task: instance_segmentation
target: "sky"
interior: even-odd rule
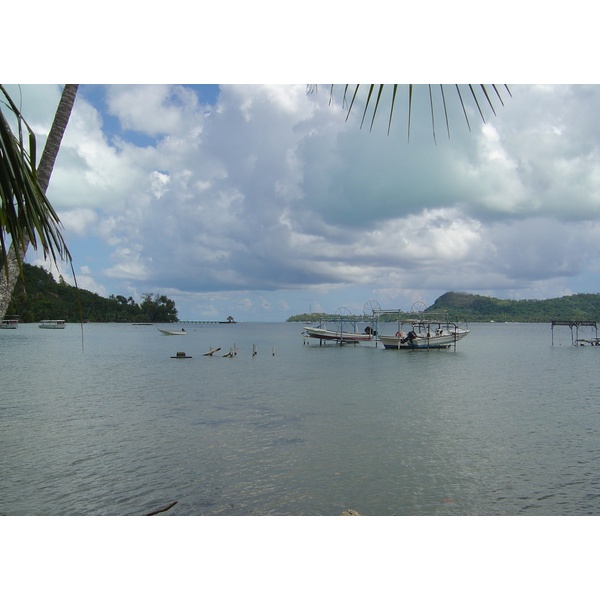
[[[452,84],[445,87],[451,136],[447,134],[439,87],[433,87],[435,134],[432,126],[428,86],[416,86],[408,135],[408,86],[400,86],[388,134],[389,87],[371,129],[369,116],[361,128],[363,93],[349,115],[342,102],[343,84],[335,85],[332,98],[329,85],[253,84],[195,85],[165,84],[81,84],[47,194],[62,221],[79,287],[104,295],[122,295],[139,301],[144,293],[163,293],[174,300],[181,320],[213,320],[232,316],[239,321],[284,321],[293,314],[345,310],[362,315],[366,305],[408,310],[417,301],[429,306],[447,290],[511,299],[541,299],[600,290],[600,85],[509,84],[510,94],[498,83],[503,103],[493,96],[494,112],[482,103],[483,120],[473,102],[467,103],[468,125]],[[60,84],[9,86],[42,147],[61,93]],[[44,264],[41,254],[28,252],[28,262]],[[61,275],[72,282],[69,268],[61,266]]]

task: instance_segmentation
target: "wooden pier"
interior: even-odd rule
[[[555,320],[551,322],[552,332],[552,345],[554,345],[554,326],[569,326],[571,333],[571,344],[574,346],[586,346],[584,345],[600,346],[600,339],[598,336],[598,325],[596,321],[586,321],[564,320]],[[594,329],[595,335],[588,338],[580,338],[579,332],[580,328],[585,328]]]
[[[232,320],[219,321],[215,320],[180,320],[179,323],[188,324],[236,324],[237,322],[238,321]]]

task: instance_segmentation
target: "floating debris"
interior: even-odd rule
[[[146,516],[154,516],[163,512],[165,512],[177,504],[178,504],[178,501],[174,501],[163,507],[146,514]]]
[[[212,347],[210,347],[209,351],[203,354],[203,356],[212,356],[217,352],[221,350],[221,347],[215,348],[217,349],[212,349]]]

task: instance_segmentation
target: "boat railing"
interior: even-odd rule
[[[337,310],[335,315],[331,315],[319,318],[319,328],[326,328],[329,323],[331,330],[341,334],[344,333],[363,333],[360,330],[362,324],[366,324],[370,327],[372,331],[376,330],[374,318],[367,318],[361,319],[355,315],[351,314],[349,310],[345,307],[342,307]]]
[[[445,330],[453,334],[454,339],[452,343],[455,350],[459,332],[464,329],[468,329],[468,324],[464,320],[460,325],[458,319],[451,319],[448,312],[437,313],[420,311],[416,312],[412,311],[404,311],[400,309],[378,309],[373,311],[373,320],[376,324],[375,329],[380,332],[383,323],[395,323],[397,327],[396,335],[409,328],[427,339],[429,348],[429,339],[436,336],[436,331]],[[397,318],[393,320],[388,317],[394,314]]]

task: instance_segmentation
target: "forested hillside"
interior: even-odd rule
[[[447,311],[452,315],[456,315],[465,320],[470,321],[548,322],[555,320],[569,320],[580,321],[585,320],[598,321],[600,317],[600,294],[578,294],[557,298],[542,300],[505,300],[472,294],[457,292],[447,292],[441,296],[425,312],[438,312]]]
[[[20,315],[20,322],[37,322],[44,319],[62,319],[72,322],[84,321],[99,322],[174,322],[178,320],[174,301],[163,295],[146,293],[139,305],[133,299],[118,295],[104,298],[93,292],[76,288],[61,280],[57,283],[52,275],[42,268],[23,263],[24,284],[20,279],[17,284],[6,314]]]
[[[545,300],[506,300],[460,292],[447,292],[441,296],[429,307],[423,311],[423,317],[427,318],[427,313],[448,314],[449,319],[471,322],[507,321],[512,322],[550,322],[554,320],[590,321],[600,322],[600,294],[580,294]],[[289,322],[320,321],[334,321],[340,318],[337,314],[300,314],[288,318]],[[396,314],[384,315],[379,320],[394,320],[398,318]],[[364,320],[366,315],[357,315],[356,320]],[[405,314],[407,318],[415,316],[407,311]]]

